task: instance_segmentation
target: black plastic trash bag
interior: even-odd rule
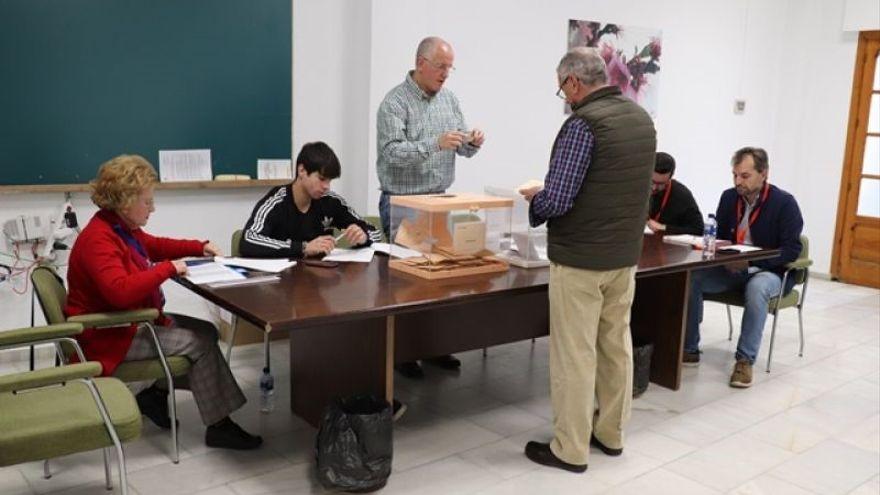
[[[384,487],[391,472],[393,449],[392,424],[392,408],[385,400],[374,396],[362,395],[335,400],[325,409],[316,439],[316,458],[318,479],[325,488],[350,492],[370,492]]]
[[[649,343],[641,345],[637,342],[633,342],[633,398],[638,397],[644,393],[647,389],[649,384],[651,364],[651,358],[653,351],[653,344]]]

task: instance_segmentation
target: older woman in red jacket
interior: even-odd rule
[[[217,345],[217,329],[212,323],[188,316],[161,313],[165,301],[160,285],[174,275],[186,274],[186,265],[180,258],[187,256],[220,255],[219,249],[210,241],[184,240],[155,237],[142,230],[154,210],[153,197],[158,175],[146,159],[136,155],[121,155],[103,164],[92,184],[92,200],[100,209],[81,233],[71,252],[68,271],[69,293],[65,309],[67,315],[150,308],[160,309],[160,317],[155,323],[160,342],[166,354],[187,356],[193,364],[181,386],[192,391],[203,421],[207,425],[206,442],[208,446],[237,449],[254,449],[262,443],[261,437],[248,434],[229,418],[229,414],[241,407],[246,401]],[[79,340],[88,359],[101,362],[104,375],[112,375],[121,361],[157,358],[148,329],[132,325],[113,329],[85,329]],[[143,414],[161,427],[170,428],[167,406],[167,392],[153,385],[137,394],[137,400]]]

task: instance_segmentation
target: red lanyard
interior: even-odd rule
[[[669,184],[667,186],[659,208],[657,213],[653,217],[652,219],[659,222],[659,219],[666,206],[669,199],[674,180],[670,180]]]
[[[740,229],[740,225],[742,220],[744,199],[741,196],[737,198],[737,211],[736,238],[737,244],[743,244],[745,237],[746,229]],[[762,208],[766,201],[770,191],[769,184],[765,182],[760,198],[760,202],[750,215],[748,224],[749,230],[758,217]]]

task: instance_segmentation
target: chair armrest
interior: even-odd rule
[[[0,347],[12,346],[17,344],[22,346],[39,342],[78,335],[83,331],[83,325],[76,323],[64,323],[45,326],[25,328],[4,331],[0,331]]]
[[[100,375],[103,367],[97,362],[87,362],[48,368],[0,376],[0,393],[43,387],[49,385],[58,384],[77,379],[95,377]]]
[[[804,269],[810,267],[814,262],[810,259],[800,259],[786,264],[785,266],[787,270],[800,269]]]
[[[143,309],[105,313],[94,313],[78,315],[67,318],[67,322],[81,323],[85,328],[104,327],[110,327],[133,323],[151,322],[155,320],[159,317],[159,310],[152,308],[147,309]]]

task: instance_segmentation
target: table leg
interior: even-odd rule
[[[384,316],[364,320],[322,325],[290,331],[291,401],[291,410],[315,427],[319,424],[324,407],[335,398],[358,394],[371,394],[381,397],[389,397],[393,390],[393,340],[388,337],[393,335],[394,319],[387,320]]]
[[[683,348],[689,286],[689,271],[638,278],[636,284],[635,298],[632,308],[631,326],[634,346],[640,342],[653,343],[654,347],[651,365],[651,381],[665,387],[676,390],[680,387],[681,375],[681,361]]]

